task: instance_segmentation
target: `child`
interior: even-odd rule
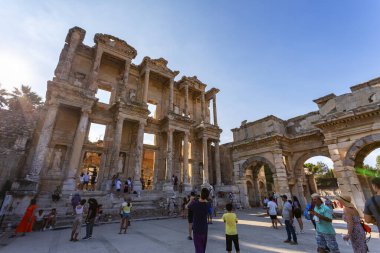
[[[38,212],[39,213],[35,216],[36,218],[35,217],[34,229],[36,231],[42,231],[42,230],[44,226],[44,214],[43,210],[40,209]]]
[[[57,212],[55,208],[53,208],[50,213],[46,216],[45,217],[45,225],[44,229],[49,228],[51,231],[54,228],[56,221]]]
[[[226,205],[227,214],[226,212],[222,217],[222,219],[226,224],[225,228],[226,234],[226,249],[228,253],[232,253],[232,243],[233,241],[235,247],[236,253],[240,253],[238,238],[237,230],[236,228],[236,224],[238,221],[236,214],[232,212],[232,204],[230,203]]]

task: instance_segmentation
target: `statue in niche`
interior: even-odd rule
[[[120,173],[123,172],[124,164],[125,160],[125,156],[124,153],[120,153],[118,163],[118,171],[116,171]]]
[[[61,165],[62,155],[62,151],[63,150],[59,149],[55,151],[54,157],[52,165],[52,170],[59,171],[61,170]]]
[[[135,102],[136,98],[136,90],[132,89],[130,89],[129,92],[129,99],[131,102]]]

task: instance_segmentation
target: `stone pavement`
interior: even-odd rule
[[[77,252],[106,253],[137,252],[145,253],[152,252],[177,252],[194,252],[193,242],[186,239],[187,235],[187,220],[178,218],[160,220],[138,221],[133,222],[127,234],[118,235],[119,224],[108,224],[94,227],[93,239],[85,241],[69,242],[71,229],[66,229],[32,233],[22,237],[4,240],[0,244],[0,253],[54,253]],[[239,223],[238,228],[241,252],[249,252],[262,253],[275,252],[279,253],[286,252],[292,253],[307,252],[316,252],[316,246],[313,229],[310,221],[305,221],[305,234],[298,235],[299,245],[293,246],[282,242],[286,237],[286,232],[284,227],[275,230],[270,227],[270,219],[266,217],[261,217],[262,210],[255,209],[238,212]],[[225,252],[224,225],[219,216],[209,228],[209,232],[207,248],[207,252]],[[347,246],[339,234],[346,232],[346,224],[337,219],[334,223],[337,233],[338,243],[342,253],[352,252],[351,246]],[[373,234],[369,246],[371,253],[380,252],[380,240],[378,234]]]

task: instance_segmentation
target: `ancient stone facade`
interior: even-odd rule
[[[365,199],[372,195],[367,181],[355,173],[355,167],[362,166],[364,158],[372,151],[380,146],[380,78],[365,83],[353,86],[350,93],[337,96],[333,94],[314,100],[320,110],[284,121],[274,116],[270,116],[253,122],[243,122],[239,128],[232,129],[234,142],[223,145],[222,149],[227,160],[222,160],[221,164],[227,164],[223,171],[228,171],[233,180],[232,184],[238,185],[239,189],[240,199],[243,205],[247,206],[253,202],[250,192],[252,185],[252,178],[256,181],[260,180],[260,172],[263,165],[269,166],[273,176],[274,186],[273,190],[281,194],[296,195],[305,205],[305,198],[315,191],[315,186],[310,183],[310,176],[305,175],[303,164],[308,159],[314,156],[323,156],[330,157],[334,163],[334,172],[338,180],[340,191],[345,194],[350,194],[353,198],[357,207],[363,211]]]
[[[143,188],[141,181],[148,181],[153,189],[169,191],[173,191],[172,176],[177,176],[184,189],[188,191],[203,184],[221,184],[219,141],[221,130],[218,126],[216,107],[216,96],[219,90],[215,88],[210,89],[196,77],[181,77],[178,82],[174,80],[179,73],[170,69],[166,60],[162,58],[152,59],[146,56],[138,66],[132,62],[138,52],[123,40],[104,34],[96,34],[94,38],[95,45],[91,47],[83,44],[85,31],[78,27],[70,29],[55,72],[55,77],[48,83],[44,111],[21,176],[30,182],[35,182],[39,192],[52,192],[56,186],[62,186],[64,192],[76,190],[80,174],[96,170],[97,176],[96,190],[107,191],[111,189],[112,178],[117,175],[122,179],[133,178],[134,190],[139,191]],[[91,123],[105,125],[104,139],[93,143],[88,139]],[[100,102],[97,97],[99,89],[110,93],[109,102]],[[154,143],[144,145],[144,134],[154,134]],[[156,109],[154,116],[148,109],[148,104],[154,105]]]

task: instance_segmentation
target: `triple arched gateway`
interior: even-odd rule
[[[314,100],[320,110],[287,120],[282,120],[272,115],[253,122],[242,122],[241,126],[232,130],[234,141],[223,146],[223,152],[229,151],[231,163],[230,167],[222,169],[232,172],[234,183],[239,185],[239,198],[244,206],[256,205],[257,197],[252,200],[252,196],[256,196],[250,191],[260,192],[259,188],[254,186],[260,184],[260,177],[255,176],[262,166],[269,168],[272,173],[273,186],[272,190],[280,194],[297,195],[302,203],[315,189],[311,186],[303,167],[306,160],[314,156],[325,156],[331,158],[334,164],[334,170],[341,192],[352,196],[358,208],[362,210],[364,207],[365,199],[371,196],[371,190],[367,179],[363,176],[356,174],[355,168],[363,165],[364,158],[372,151],[380,146],[380,78],[351,87],[351,93],[337,96],[333,94]]]

